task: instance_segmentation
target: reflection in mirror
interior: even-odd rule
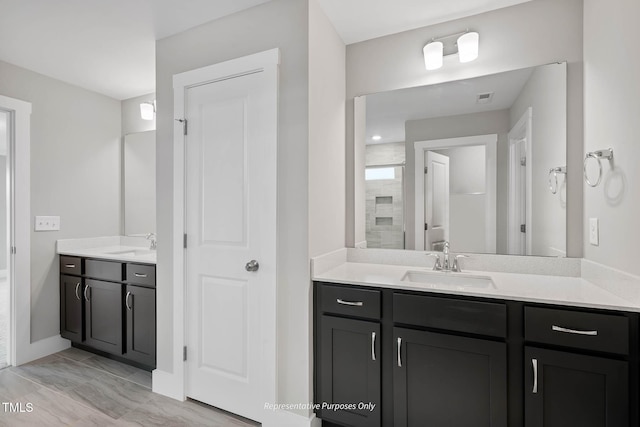
[[[123,146],[123,194],[124,216],[124,234],[130,236],[138,236],[156,232],[156,166],[156,138],[155,131],[147,131],[125,135]]]
[[[365,174],[365,194],[355,196],[365,198],[365,226],[366,247],[426,250],[440,250],[447,240],[452,251],[520,255],[566,256],[566,174],[557,171],[566,171],[566,62],[434,85],[366,95],[365,170],[355,172]]]

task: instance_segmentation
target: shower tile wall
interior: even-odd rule
[[[367,247],[374,248],[389,248],[404,249],[404,205],[403,182],[403,167],[395,167],[395,179],[373,180],[367,180],[365,184],[366,233]],[[404,163],[405,158],[405,149],[404,142],[398,143],[366,145],[366,165],[371,166]]]

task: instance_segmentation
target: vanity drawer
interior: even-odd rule
[[[620,354],[629,354],[629,319],[625,316],[565,310],[534,307],[525,307],[524,315],[525,321],[525,341],[534,342]]]
[[[323,313],[328,313],[352,316],[357,317],[375,319],[380,319],[381,315],[381,298],[380,291],[375,290],[361,289],[354,287],[347,287],[324,285],[319,285],[319,293],[320,307]]]
[[[85,276],[96,279],[101,279],[111,281],[123,281],[123,264],[119,262],[106,261],[102,260],[88,259],[85,262]]]
[[[80,257],[76,257],[60,255],[60,274],[82,275],[82,261]]]
[[[393,293],[393,319],[394,323],[470,333],[505,338],[507,330],[507,308],[505,304],[498,303],[474,301],[399,293]]]
[[[126,268],[126,281],[129,283],[133,283],[150,287],[155,287],[156,283],[155,276],[155,266],[149,265],[137,264],[131,263],[127,263]]]

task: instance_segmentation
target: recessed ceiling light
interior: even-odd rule
[[[372,135],[372,140],[377,141],[381,140],[383,138],[379,135],[374,135],[373,137]]]

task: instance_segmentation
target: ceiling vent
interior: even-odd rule
[[[493,98],[494,92],[487,92],[485,93],[481,93],[477,94],[476,101],[477,104],[486,104],[491,103]]]

